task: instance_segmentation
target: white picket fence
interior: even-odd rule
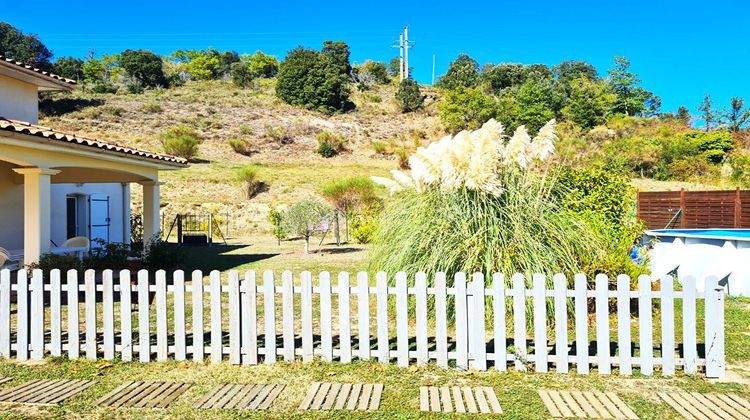
[[[203,273],[196,271],[187,285],[183,271],[175,271],[169,283],[165,271],[157,271],[149,284],[150,272],[139,271],[131,284],[131,273],[125,269],[116,280],[111,270],[102,271],[100,283],[94,271],[85,271],[81,284],[77,271],[68,272],[65,279],[54,269],[46,279],[41,271],[11,273],[0,271],[0,358],[42,359],[44,355],[95,358],[149,361],[182,360],[221,362],[227,357],[232,364],[274,363],[278,359],[311,361],[316,356],[325,361],[351,362],[355,358],[397,363],[398,367],[433,362],[443,368],[508,370],[509,362],[519,371],[547,372],[551,367],[563,374],[573,366],[578,373],[589,373],[594,366],[600,374],[610,374],[614,365],[620,375],[630,375],[636,366],[643,375],[652,375],[657,366],[663,375],[673,375],[678,366],[689,374],[703,370],[709,378],[724,376],[724,293],[714,276],[706,279],[705,293],[696,293],[694,277],[684,278],[682,290],[675,290],[672,276],[661,277],[658,291],[653,291],[650,276],[640,276],[634,291],[629,276],[621,275],[616,278],[616,290],[610,290],[607,276],[596,275],[594,290],[589,290],[586,276],[575,275],[571,291],[567,277],[555,274],[552,289],[547,289],[545,275],[534,275],[528,289],[524,275],[514,274],[507,289],[504,276],[496,273],[487,288],[483,274],[456,274],[453,287],[446,287],[446,275],[436,274],[433,287],[427,287],[425,274],[398,273],[392,288],[385,273],[377,273],[373,288],[366,273],[358,273],[353,285],[349,273],[341,272],[334,287],[329,272],[320,273],[315,285],[312,273],[302,272],[296,284],[292,272],[283,272],[279,287],[273,272],[265,271],[261,282],[252,270],[243,274],[232,270],[224,281],[218,271],[211,271],[209,285],[204,284]],[[682,336],[676,337],[675,300],[682,300]],[[704,332],[699,335],[696,302],[704,299]],[[658,308],[660,345],[654,346],[654,308]],[[589,300],[593,300],[593,326],[589,311]],[[527,325],[527,304],[534,312]],[[638,308],[636,317],[630,312],[635,300]],[[554,317],[548,320],[548,307],[554,309]],[[616,318],[616,328],[610,328],[611,317]],[[704,338],[702,353],[697,339]],[[630,332],[637,330],[637,344]]]

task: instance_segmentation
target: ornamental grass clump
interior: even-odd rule
[[[561,205],[555,194],[556,184],[544,162],[554,152],[555,120],[549,121],[533,139],[522,125],[509,138],[500,123],[490,120],[475,132],[463,131],[453,136],[447,136],[425,148],[421,147],[409,159],[411,173],[392,171],[393,179],[374,177],[375,181],[388,187],[393,197],[386,206],[374,243],[372,269],[392,273],[425,271],[431,282],[437,272],[447,272],[450,286],[455,272],[483,272],[488,279],[495,272],[504,273],[508,283],[512,273],[526,273],[529,284],[532,273],[545,273],[550,286],[553,273],[563,272],[571,278],[574,273],[594,271],[604,252],[603,242],[598,234],[583,218]]]

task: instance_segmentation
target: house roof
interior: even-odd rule
[[[117,144],[60,132],[44,127],[21,121],[0,117],[0,136],[4,132],[9,132],[43,138],[62,145],[75,146],[84,146],[102,150],[111,153],[131,156],[140,159],[150,160],[176,167],[182,167],[187,166],[187,160],[178,157],[162,154],[150,152]]]
[[[71,90],[75,88],[77,83],[75,80],[69,79],[20,62],[0,54],[0,75],[10,71],[9,76],[35,84],[42,90]]]

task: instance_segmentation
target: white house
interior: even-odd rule
[[[63,133],[38,125],[38,91],[69,91],[75,88],[75,82],[14,61],[0,55],[0,247],[22,257],[25,264],[37,261],[41,255],[53,251],[68,238],[80,236],[112,242],[130,242],[130,190],[134,183],[143,187],[143,215],[144,237],[151,238],[159,232],[159,172],[163,170],[175,170],[188,165],[184,159],[122,146],[109,142]]]

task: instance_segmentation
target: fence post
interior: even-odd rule
[[[122,360],[128,362],[132,360],[132,335],[131,302],[131,279],[129,270],[122,270],[120,273],[120,307],[121,313],[120,317],[121,333],[121,356]]]
[[[114,289],[113,274],[112,270],[103,270],[103,305],[102,305],[104,340],[103,338],[104,348],[104,360],[114,360],[115,352],[114,310]]]
[[[706,279],[705,292],[705,327],[706,367],[706,376],[709,378],[723,378],[725,367],[724,342],[724,290],[718,283],[717,276],[710,276]]]
[[[742,207],[740,189],[738,186],[736,189],[735,197],[734,216],[734,228],[739,228],[742,226],[742,222],[741,218],[742,214]]]
[[[369,303],[369,289],[368,276],[366,272],[359,272],[357,275],[358,289],[358,320],[359,356],[360,360],[370,360],[370,326]]]
[[[44,355],[44,301],[43,278],[43,274],[41,270],[35,269],[32,274],[31,305],[31,326],[31,360],[42,360]]]
[[[257,342],[257,288],[255,271],[247,271],[245,274],[245,283],[246,291],[243,298],[242,305],[242,332],[244,341],[246,344],[246,356],[242,362],[253,365],[257,364],[258,359]],[[305,278],[303,272],[303,289],[305,284]]]
[[[210,289],[210,324],[211,328],[210,337],[211,337],[210,354],[212,363],[221,363],[223,356],[223,342],[222,319],[222,313],[221,272],[214,270],[209,273],[210,281],[209,285]]]
[[[174,301],[173,307],[174,313],[174,334],[175,360],[180,361],[186,360],[186,344],[185,321],[185,289],[184,272],[181,270],[176,270],[173,274],[173,283],[174,291],[173,295]]]
[[[617,275],[617,309],[618,331],[619,373],[622,375],[632,375],[632,370],[631,345],[632,340],[631,333],[630,299],[630,277],[623,274]]]
[[[526,339],[527,335],[526,320],[526,298],[525,279],[524,274],[516,273],[512,275],[513,293],[513,303],[514,335],[515,363],[516,370],[521,372],[526,371],[527,353]]]
[[[447,331],[447,306],[446,275],[443,271],[435,274],[435,332],[437,360],[437,365],[442,368],[448,369],[448,354]]]
[[[283,329],[282,333],[283,337],[283,357],[286,362],[291,362],[295,360],[295,342],[294,319],[294,303],[293,276],[291,271],[283,271],[282,276],[283,289],[282,296],[282,319]]]
[[[62,355],[62,344],[61,339],[62,335],[61,314],[61,274],[59,269],[53,269],[50,273],[50,328],[51,356],[58,357]],[[0,305],[2,305],[2,301],[0,299]]]
[[[460,369],[468,369],[468,334],[467,330],[468,324],[467,301],[466,274],[462,272],[455,273],[454,284],[455,295],[454,304],[455,312],[454,316],[455,320],[456,360],[456,366]]]
[[[674,312],[674,282],[672,276],[663,276],[660,281],[661,291],[661,312],[662,350],[662,373],[666,376],[672,376],[675,372],[675,355]]]
[[[97,331],[96,302],[96,287],[95,276],[96,274],[94,270],[86,270],[84,274],[85,293],[84,291],[85,301],[84,307],[85,309],[85,318],[84,322],[85,330],[85,340],[86,358],[92,360],[96,360],[98,356]]]
[[[640,371],[642,375],[649,376],[653,374],[653,340],[652,317],[652,293],[651,286],[652,282],[650,276],[643,274],[638,277],[638,296],[639,338],[640,362]]]
[[[11,330],[10,313],[10,301],[11,277],[10,270],[6,269],[2,269],[0,272],[0,358],[10,358],[10,334]]]
[[[150,346],[150,325],[149,302],[149,273],[145,270],[139,270],[138,275],[138,320],[139,342],[139,360],[142,362],[149,362],[151,353]]]
[[[311,362],[314,356],[313,339],[313,324],[312,320],[313,316],[312,299],[313,289],[311,272],[307,271],[301,272],[301,302],[300,306],[301,314],[302,342],[302,358],[303,362]]]
[[[330,272],[320,272],[319,277],[320,303],[320,327],[321,347],[322,359],[327,362],[332,361],[332,307]]]
[[[680,225],[683,229],[687,227],[686,214],[686,193],[684,188],[681,188],[680,195],[680,207],[681,211],[680,216]]]
[[[26,269],[22,269],[17,272],[17,332],[16,341],[17,345],[16,354],[18,360],[23,361],[28,360],[29,342],[29,305],[28,297],[29,283]]]
[[[473,357],[473,368],[482,371],[487,370],[487,361],[485,321],[485,282],[483,273],[474,273],[472,282],[474,301],[474,306],[470,309],[474,314],[473,319],[476,324],[473,330],[475,336],[469,341],[474,344],[471,353]]]
[[[229,336],[230,358],[230,363],[236,365],[241,364],[241,358],[240,309],[240,293],[239,272],[235,270],[230,270],[228,278],[229,304]]]
[[[428,361],[428,338],[427,315],[427,302],[426,275],[423,271],[415,274],[416,326],[417,360],[417,365],[425,365]]]
[[[396,318],[397,340],[396,346],[397,352],[397,366],[402,367],[407,367],[409,363],[409,357],[408,310],[407,275],[405,272],[398,272],[396,275]]]
[[[568,373],[568,340],[567,295],[567,280],[564,274],[558,273],[553,276],[554,290],[554,313],[555,335],[555,351],[557,355],[556,368],[557,373]]]
[[[388,363],[390,358],[389,343],[388,302],[388,295],[387,274],[383,272],[377,272],[376,277],[377,327],[377,351],[379,363]]]
[[[199,269],[192,272],[191,296],[192,300],[192,322],[193,362],[203,362],[205,349],[204,341],[205,337],[204,328],[204,315],[203,306],[204,302],[203,289],[203,274]]]
[[[574,276],[575,297],[574,300],[574,317],[576,350],[576,372],[580,374],[588,374],[590,367],[589,358],[588,317],[588,301],[587,294],[588,290],[586,278],[584,274],[579,273]]]
[[[683,283],[683,326],[682,330],[683,334],[684,372],[687,374],[695,374],[697,371],[697,353],[696,332],[697,328],[696,319],[696,281],[694,276],[690,275],[684,278]]]
[[[548,372],[547,340],[546,285],[546,279],[544,274],[536,273],[532,277],[533,293],[533,313],[534,345],[535,371],[543,373]]]
[[[597,352],[598,370],[600,375],[607,375],[611,373],[610,349],[609,305],[609,299],[608,295],[609,291],[608,277],[604,274],[597,274],[595,278],[595,312]]]
[[[75,359],[79,358],[80,352],[80,338],[79,315],[79,303],[78,272],[75,270],[68,270],[67,275],[68,333],[68,358]]]

